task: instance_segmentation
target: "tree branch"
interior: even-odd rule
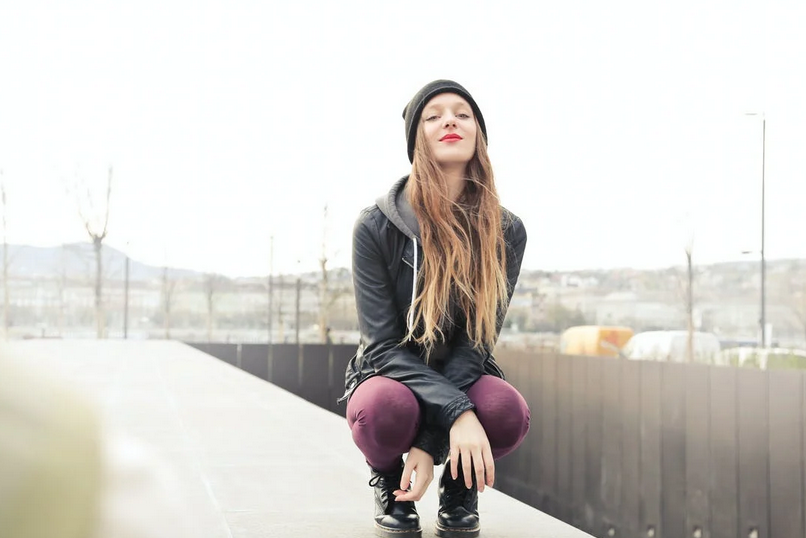
[[[110,166],[108,172],[107,190],[106,197],[106,201],[105,216],[102,234],[101,235],[101,239],[105,238],[107,234],[108,225],[110,210],[111,188],[113,171],[112,166]]]
[[[94,240],[95,236],[91,228],[90,220],[86,217],[82,207],[81,197],[79,193],[78,184],[78,179],[76,173],[76,177],[73,190],[75,194],[76,203],[79,216],[91,240]],[[87,194],[89,198],[89,188]]]

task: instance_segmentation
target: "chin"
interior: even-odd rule
[[[436,162],[442,166],[447,166],[466,165],[472,160],[472,155],[461,154],[453,154],[449,155],[437,155],[435,158]]]
[[[470,161],[468,160],[444,160],[442,161],[437,161],[440,166],[444,168],[453,168],[459,166],[467,167]]]

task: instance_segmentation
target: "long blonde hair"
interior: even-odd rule
[[[451,323],[458,323],[451,316],[451,300],[455,301],[464,317],[467,334],[476,347],[485,346],[492,350],[496,337],[498,316],[507,300],[506,252],[502,223],[502,212],[486,147],[478,122],[475,118],[477,129],[475,152],[466,169],[466,184],[458,201],[451,200],[446,177],[434,158],[430,147],[422,133],[422,122],[418,128],[412,170],[408,183],[408,196],[419,222],[423,252],[417,295],[410,308],[414,310],[413,321],[406,337],[425,347],[427,357],[436,343],[447,339],[444,330]]]

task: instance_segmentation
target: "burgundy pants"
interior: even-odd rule
[[[354,441],[365,457],[368,464],[379,471],[387,471],[394,468],[402,454],[408,452],[418,431],[422,414],[419,403],[413,393],[401,383],[379,375],[362,382],[349,399],[346,414]],[[529,428],[530,412],[524,399],[516,389],[502,379],[484,374],[466,393],[475,406],[475,412],[486,433],[491,446],[494,459],[498,459],[513,451],[521,443]]]

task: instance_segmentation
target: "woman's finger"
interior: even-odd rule
[[[421,500],[433,478],[426,478],[424,472],[422,478],[418,472],[414,485],[410,491],[398,490],[394,491],[395,499],[396,502],[409,501],[417,501]]]
[[[414,498],[414,493],[411,491],[407,491],[397,490],[393,493],[395,496],[395,502],[414,501],[419,500],[419,499]]]
[[[484,449],[483,455],[485,464],[486,485],[493,488],[495,477],[495,469],[494,458],[491,451],[491,449],[488,444]]]
[[[409,462],[409,458],[408,457],[405,463],[399,486],[401,490],[405,491],[409,489],[413,468],[413,464]]]
[[[461,455],[462,465],[466,488],[468,489],[472,488],[472,453],[468,450],[464,450]]]
[[[457,448],[452,447],[450,451],[450,464],[451,476],[454,481],[458,478],[458,463],[460,458],[460,454]]]
[[[412,495],[412,500],[418,501],[422,498],[427,488],[428,482],[423,475],[422,478],[418,472],[414,486],[411,491]]]
[[[480,449],[479,449],[474,452],[473,459],[473,464],[477,487],[479,492],[483,492],[485,484],[485,462]]]

